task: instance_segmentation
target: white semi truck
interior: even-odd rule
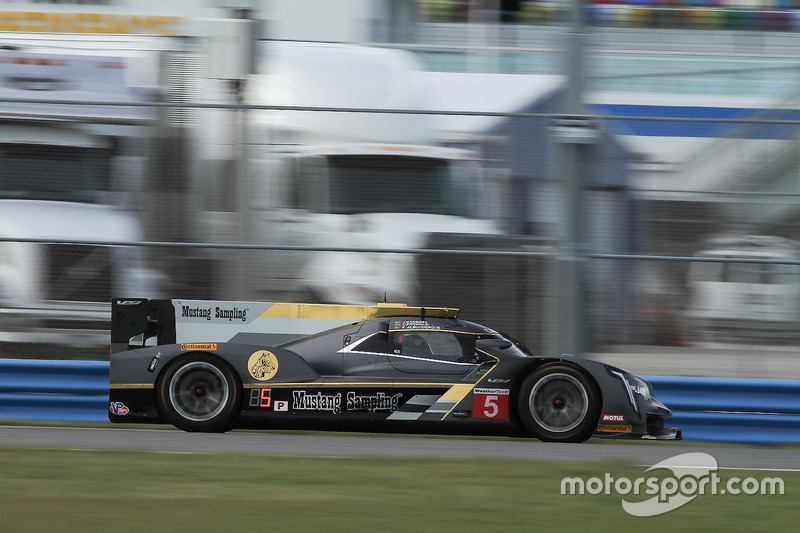
[[[105,339],[111,295],[144,290],[152,294],[152,277],[144,266],[140,249],[90,243],[138,241],[144,239],[138,217],[123,207],[126,190],[140,181],[146,155],[135,141],[139,130],[151,120],[144,109],[95,105],[90,103],[132,102],[137,99],[127,77],[130,64],[124,56],[49,49],[8,39],[0,50],[0,158],[0,262],[0,342],[47,342],[52,339],[60,343],[102,347]],[[83,105],[64,104],[59,101],[87,102]],[[87,244],[75,245],[68,241],[80,241]]]
[[[768,338],[772,341],[796,339],[800,320],[800,267],[794,263],[800,259],[800,243],[777,236],[728,233],[711,237],[702,243],[702,249],[695,254],[696,260],[690,264],[687,281],[689,296],[686,317],[690,332],[699,340],[712,340],[736,338]],[[715,262],[713,258],[721,258],[726,261]]]
[[[247,240],[257,244],[356,249],[423,249],[432,233],[479,234],[499,233],[495,224],[488,219],[480,164],[473,152],[437,146],[428,115],[419,112],[430,109],[431,93],[415,57],[409,52],[329,43],[268,42],[264,47],[257,74],[248,79],[244,102],[269,108],[249,110],[242,121],[247,128],[244,175],[250,177],[243,194]],[[412,255],[391,253],[264,251],[254,274],[265,297],[308,297],[322,302],[364,304],[382,300],[387,293],[389,299],[416,302],[417,276]],[[205,142],[214,144],[216,130],[205,128]],[[407,110],[411,113],[395,113],[390,110]]]

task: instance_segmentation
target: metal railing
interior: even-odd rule
[[[406,256],[414,259],[408,277],[417,281],[418,292],[408,304],[458,307],[463,318],[503,330],[523,342],[534,353],[559,353],[559,287],[557,273],[563,254],[555,243],[549,245],[522,237],[486,237],[483,247],[470,248],[469,239],[461,247],[457,241],[449,248],[403,248],[135,241],[94,241],[0,238],[0,242],[13,242],[44,246],[59,245],[139,248],[161,261],[180,264],[189,256],[209,269],[204,285],[188,286],[184,274],[164,279],[159,294],[114,294],[110,297],[203,298],[225,300],[313,301],[313,294],[294,292],[288,288],[279,293],[266,288],[257,258],[244,256],[248,264],[237,274],[235,291],[220,281],[231,273],[226,263],[237,253],[291,252],[308,258],[318,254]],[[684,316],[689,295],[656,285],[643,270],[644,265],[668,265],[665,269],[684,269],[693,263],[782,265],[800,268],[800,258],[776,258],[720,257],[650,254],[595,253],[583,250],[576,258],[584,272],[586,301],[582,326],[586,350],[600,343],[615,344],[679,343],[693,340],[691,320]],[[4,324],[0,339],[0,356],[65,359],[108,359],[110,302],[45,301],[22,302],[0,307],[0,323]],[[287,286],[286,280],[277,280],[269,286]]]
[[[557,329],[559,287],[556,278],[559,260],[571,260],[573,255],[590,269],[603,260],[628,265],[652,262],[675,264],[674,272],[669,272],[678,288],[671,295],[677,300],[668,306],[640,303],[641,292],[659,292],[653,285],[641,291],[634,284],[640,274],[630,270],[616,269],[594,278],[586,288],[587,335],[604,342],[627,342],[644,337],[636,332],[644,321],[673,320],[685,308],[685,279],[682,272],[690,262],[696,261],[688,249],[697,243],[689,239],[673,248],[670,235],[655,244],[643,246],[627,242],[625,236],[617,237],[612,248],[593,243],[577,253],[559,249],[557,225],[566,223],[567,217],[555,221],[536,239],[549,239],[545,246],[497,249],[492,247],[448,249],[432,247],[311,246],[220,242],[100,241],[65,239],[28,239],[11,236],[0,237],[0,242],[32,244],[138,248],[148,251],[150,263],[166,265],[168,287],[158,296],[228,299],[278,299],[272,292],[254,290],[245,271],[228,270],[227,279],[237,278],[238,294],[210,284],[222,278],[218,273],[208,274],[208,286],[184,280],[190,276],[182,269],[186,264],[221,265],[225,269],[237,259],[227,252],[290,252],[300,254],[404,255],[422,258],[428,270],[413,272],[432,294],[436,288],[437,301],[421,303],[462,307],[469,318],[505,329],[525,342],[533,351],[549,353],[561,351],[551,336]],[[65,105],[127,106],[238,111],[242,110],[384,114],[417,114],[555,121],[566,117],[588,122],[639,121],[699,122],[735,125],[745,122],[751,127],[772,126],[800,126],[800,120],[791,117],[719,118],[625,116],[593,114],[573,115],[545,112],[504,112],[422,109],[386,109],[163,102],[156,103],[60,102]],[[105,356],[104,305],[86,307],[46,298],[35,302],[18,302],[0,309],[0,321],[6,327],[10,322],[50,345],[56,356],[62,344],[91,342],[98,357]],[[719,195],[719,190],[642,190],[633,178],[630,183],[614,187],[602,184],[595,188],[601,193],[617,192],[627,200],[635,201],[640,190],[646,191],[648,201],[667,203],[672,193]],[[182,222],[188,225],[198,224],[213,212],[189,209],[202,202],[185,194]],[[510,203],[533,193],[523,188],[559,178],[557,174],[513,179],[529,182],[502,201]],[[134,201],[143,220],[150,214],[164,215],[165,209],[150,206],[159,194],[149,194]],[[100,326],[80,330],[65,325],[79,318],[92,319]],[[669,310],[673,317],[642,316],[641,308]],[[609,224],[600,230],[609,233],[629,231],[625,224]],[[648,219],[634,237],[658,239],[660,235],[649,235]],[[6,100],[0,104],[17,102],[55,104],[52,100]],[[717,228],[713,221],[695,231],[701,235]],[[755,197],[775,198],[776,193],[747,193]],[[503,161],[486,157],[484,163],[502,165]],[[229,175],[219,172],[220,186],[224,186]],[[790,195],[781,194],[781,201],[797,203]],[[263,273],[265,269],[254,263],[246,267]],[[610,248],[632,253],[601,253]],[[453,262],[460,264],[457,273],[450,270]],[[4,327],[1,337],[14,329]],[[639,212],[645,212],[653,206],[647,204]],[[451,277],[431,275],[446,272]],[[642,275],[642,286],[650,281]],[[615,214],[611,208],[602,215]],[[623,331],[609,331],[605,328],[617,328]]]

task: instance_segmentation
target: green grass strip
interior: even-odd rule
[[[274,456],[255,454],[188,453],[0,448],[0,531],[132,531],[304,531],[381,532],[404,531],[616,531],[763,531],[794,530],[800,498],[800,472],[718,471],[720,478],[778,476],[785,480],[785,495],[700,495],[682,507],[659,517],[632,518],[622,508],[620,494],[561,495],[561,481],[563,477],[602,478],[607,474],[632,478],[645,476],[645,468],[616,461],[556,463],[505,459],[456,459]]]

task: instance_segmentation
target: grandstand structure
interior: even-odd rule
[[[585,2],[584,10],[586,23],[594,26],[644,28],[779,31],[800,31],[800,2],[792,0],[596,0]],[[423,19],[430,22],[461,22],[492,18],[497,18],[505,22],[524,24],[549,24],[561,22],[569,2],[562,0],[484,0],[480,2],[470,2],[466,0],[420,0],[419,5]]]
[[[777,0],[665,0],[591,1],[584,5],[584,99],[587,113],[604,117],[602,123],[636,154],[631,183],[643,200],[659,252],[687,254],[702,236],[731,226],[755,228],[768,234],[792,237],[800,218],[800,3]],[[431,70],[454,72],[488,72],[512,74],[565,75],[565,51],[572,32],[564,26],[570,2],[484,0],[480,2],[420,1],[413,47]]]

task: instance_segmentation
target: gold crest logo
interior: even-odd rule
[[[277,358],[272,352],[265,350],[259,350],[251,355],[248,361],[248,369],[252,377],[260,381],[266,381],[272,379],[276,374],[278,370],[278,362]]]

